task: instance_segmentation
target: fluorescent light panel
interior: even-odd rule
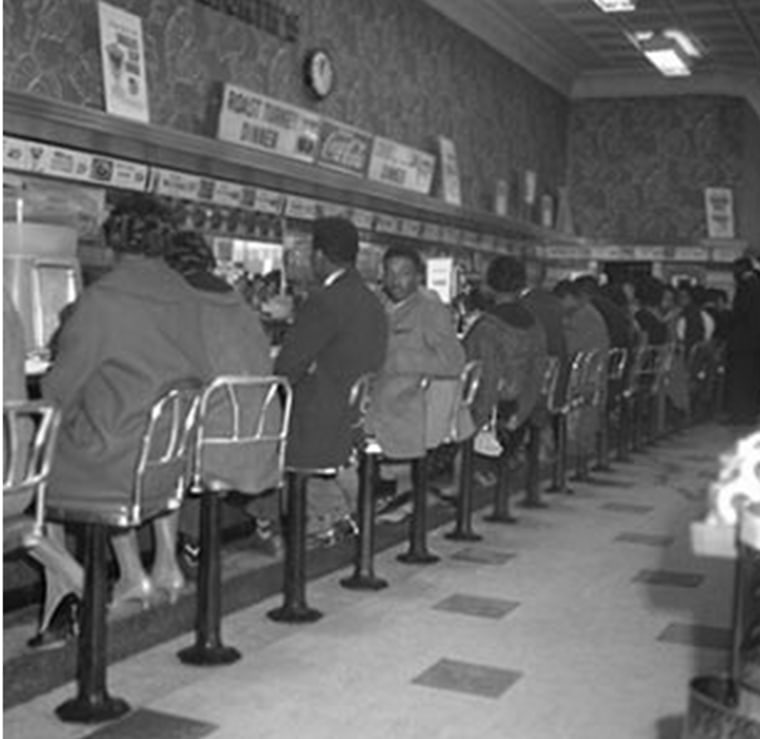
[[[608,13],[621,12],[631,12],[636,10],[636,0],[593,0],[594,3],[603,11]]]
[[[691,75],[692,60],[700,56],[700,52],[693,40],[683,32],[676,29],[669,29],[657,34],[651,31],[640,31],[631,35],[631,40],[642,52],[646,57],[664,76],[673,77]]]

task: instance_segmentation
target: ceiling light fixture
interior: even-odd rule
[[[701,55],[696,45],[687,34],[676,29],[669,29],[662,32],[643,31],[634,33],[631,37],[632,42],[638,47],[648,60],[654,66],[665,76],[670,77],[686,76],[690,75],[693,61]]]
[[[594,3],[603,11],[607,13],[624,12],[631,12],[636,10],[636,0],[593,0]]]

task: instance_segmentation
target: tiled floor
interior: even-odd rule
[[[122,721],[100,729],[58,723],[53,708],[75,692],[72,683],[4,713],[5,739],[153,738],[288,739],[680,739],[689,681],[694,675],[722,671],[726,665],[733,563],[693,557],[688,542],[688,522],[703,515],[705,482],[716,469],[718,456],[732,441],[722,428],[696,429],[604,474],[634,485],[587,486],[577,482],[575,496],[551,496],[549,510],[521,511],[518,525],[485,524],[478,513],[474,526],[484,539],[466,546],[443,538],[444,529],[429,536],[430,549],[441,556],[441,562],[426,567],[405,565],[395,560],[403,546],[379,556],[375,568],[391,585],[377,593],[347,591],[338,585],[346,570],[309,584],[308,599],[326,615],[318,624],[295,626],[271,623],[264,614],[281,600],[273,598],[224,618],[224,640],[244,652],[242,661],[224,668],[191,668],[178,663],[175,652],[192,641],[189,634],[112,666],[109,675],[111,693],[128,699],[137,711]]]

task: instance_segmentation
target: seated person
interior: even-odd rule
[[[250,310],[243,297],[223,279],[214,274],[216,263],[213,253],[201,235],[194,232],[180,232],[169,244],[164,258],[167,264],[182,276],[195,293],[200,329],[199,341],[205,348],[210,366],[201,372],[205,382],[220,375],[242,375],[267,376],[273,373],[270,345],[256,313]],[[273,491],[280,484],[277,451],[274,445],[258,444],[236,449],[220,447],[206,450],[203,467],[208,476],[224,484],[227,490],[244,494],[230,496],[229,502],[242,504],[256,522],[258,544],[271,555],[279,552],[279,538],[273,535],[273,524],[278,520],[279,502]],[[193,495],[184,501],[180,518],[181,550],[185,557],[184,564],[192,566],[199,527],[199,499]],[[224,436],[230,411],[226,404],[209,411],[207,430],[213,434],[217,430]],[[246,391],[245,421],[254,424],[264,400],[263,391]],[[279,408],[272,407],[265,428],[278,428],[280,421]],[[259,496],[264,490],[271,494]]]
[[[170,209],[159,199],[145,194],[128,194],[115,204],[104,226],[105,236],[118,257],[114,268],[85,290],[61,332],[57,359],[43,382],[43,396],[60,404],[62,421],[48,492],[51,499],[66,498],[68,491],[89,492],[96,498],[111,493],[120,497],[130,494],[139,444],[151,405],[171,384],[189,379],[205,382],[215,376],[219,361],[227,361],[219,345],[237,325],[240,297],[195,288],[163,260],[176,235]],[[135,531],[116,534],[112,540],[119,567],[119,579],[114,588],[113,605],[134,600],[147,607],[159,590],[175,600],[185,582],[176,558],[176,513],[157,518],[153,525],[156,540],[155,559],[151,577],[146,574],[140,558]],[[211,342],[208,325],[215,309],[228,316],[229,326]]]
[[[500,427],[510,432],[522,427],[531,415],[539,400],[547,356],[546,336],[543,328],[535,316],[520,300],[520,294],[525,286],[525,267],[513,256],[496,257],[489,265],[485,283],[493,298],[485,312],[474,324],[465,337],[465,347],[468,359],[480,360],[483,364],[480,386],[472,409],[473,419],[478,428],[486,423],[496,408]],[[506,433],[501,436],[506,442]]]
[[[29,546],[23,538],[30,528],[32,520],[23,515],[33,503],[33,491],[29,490],[27,494],[5,498],[3,502],[4,532],[4,548],[22,545],[28,546],[28,553],[45,568],[45,593],[38,633],[29,642],[30,646],[42,646],[76,634],[78,606],[83,586],[83,570],[66,549],[63,528],[57,525],[47,524],[44,535]],[[26,353],[23,324],[13,301],[4,287],[3,294],[3,402],[27,400],[24,366]],[[17,470],[25,470],[33,429],[22,421],[18,429]],[[3,461],[8,462],[8,450],[5,446]],[[8,443],[8,429],[4,429],[4,441]],[[4,479],[8,470],[4,470]]]
[[[442,443],[450,430],[458,386],[457,380],[466,362],[465,352],[456,335],[453,315],[437,295],[420,287],[425,267],[417,250],[400,246],[388,248],[383,258],[384,272],[383,296],[389,323],[388,351],[385,362],[375,381],[367,421],[367,428],[378,440],[387,459],[407,460],[424,457],[426,452]],[[463,434],[472,429],[471,419],[461,419]],[[422,386],[423,377],[434,377],[426,391]]]

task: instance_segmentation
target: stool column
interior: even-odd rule
[[[526,453],[526,485],[525,498],[522,505],[529,508],[546,508],[547,504],[541,500],[540,485],[540,451],[542,427],[533,424],[529,424],[528,431],[528,439]]]
[[[268,617],[273,621],[294,623],[317,621],[323,614],[319,611],[308,607],[305,596],[306,580],[306,497],[309,474],[291,471],[287,476],[286,495],[286,511],[284,519],[285,536],[284,570],[284,605],[267,613]]]
[[[510,506],[510,482],[509,457],[504,450],[498,459],[498,477],[494,492],[492,513],[484,517],[485,521],[496,523],[512,524],[517,522],[517,519],[511,515]]]
[[[378,455],[362,449],[359,453],[359,478],[358,501],[359,532],[356,541],[355,568],[352,576],[343,579],[339,582],[344,588],[363,590],[377,590],[387,587],[387,581],[375,575],[373,560],[374,556],[375,520],[375,503],[374,496],[378,462]]]
[[[65,702],[56,708],[56,713],[63,722],[95,723],[115,719],[129,711],[130,707],[124,699],[109,697],[106,684],[107,658],[107,628],[106,613],[107,581],[106,572],[107,550],[107,526],[87,523],[84,527],[85,539],[85,577],[81,628],[78,640],[77,697]]]
[[[482,536],[475,533],[472,529],[472,504],[473,482],[474,450],[474,436],[461,443],[461,462],[459,486],[459,493],[457,502],[456,523],[454,530],[445,534],[445,538],[452,540],[474,541],[481,540]]]
[[[567,417],[565,413],[557,415],[556,422],[556,458],[553,470],[553,478],[550,487],[546,489],[546,493],[559,493],[570,494],[572,491],[568,488],[566,478],[567,452]]]
[[[412,514],[409,526],[409,550],[397,557],[398,561],[409,564],[431,564],[439,561],[439,557],[429,552],[427,548],[427,527],[426,523],[428,480],[428,460],[426,456],[413,460],[412,465],[413,489],[413,505]]]
[[[228,664],[239,660],[241,655],[238,650],[223,645],[221,639],[221,555],[220,528],[220,502],[217,494],[210,491],[202,491],[201,498],[200,538],[200,552],[196,612],[196,641],[194,645],[178,652],[178,658],[185,664],[208,665]]]

